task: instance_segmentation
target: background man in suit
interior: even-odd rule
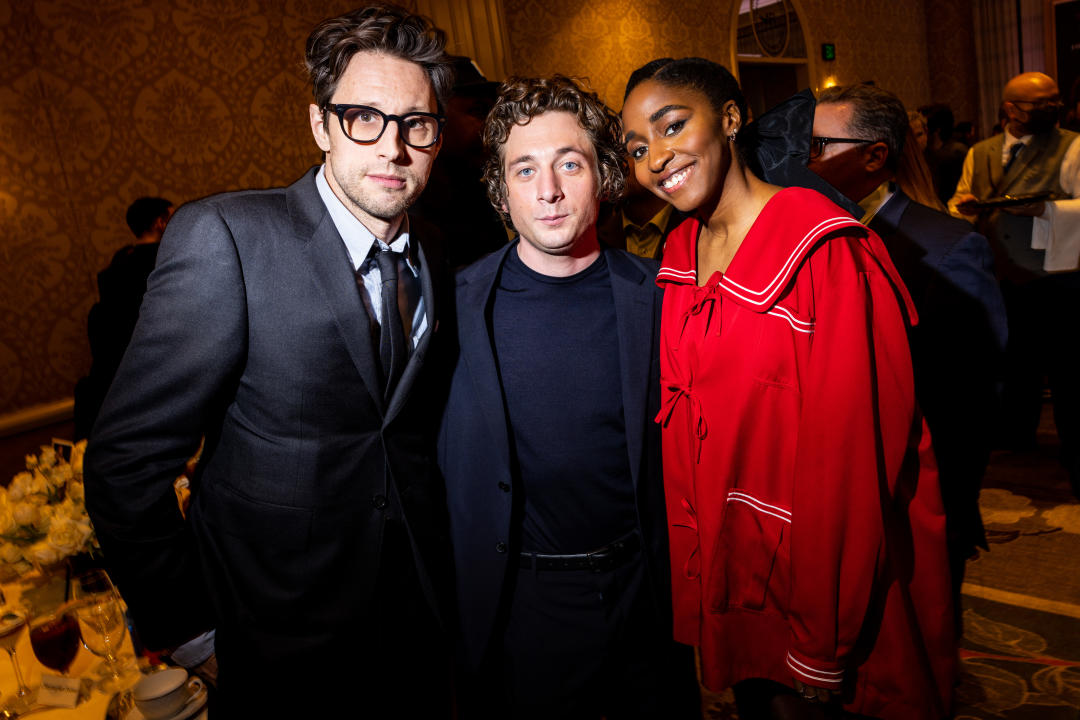
[[[145,643],[152,648],[174,648],[215,627],[219,676],[218,711],[226,717],[339,715],[347,705],[374,717],[438,717],[446,714],[445,659],[438,618],[439,592],[446,566],[445,505],[433,458],[438,390],[427,366],[440,311],[437,246],[404,212],[422,191],[439,146],[441,100],[451,84],[442,31],[398,8],[377,5],[322,22],[307,39],[306,58],[314,93],[309,125],[326,161],[286,188],[219,195],[185,206],[175,216],[163,240],[134,336],[93,434],[86,457],[87,504],[109,562]],[[171,483],[206,435],[187,523],[177,511]]]
[[[602,245],[625,250],[641,257],[661,260],[668,234],[687,217],[664,200],[641,186],[633,173],[628,173],[626,193],[617,203],[605,203],[601,208],[597,228],[598,237]]]
[[[546,79],[521,79],[505,84],[485,126],[488,197],[520,235],[513,243],[461,272],[456,286],[459,354],[440,434],[439,460],[446,479],[462,629],[465,678],[461,707],[465,717],[609,718],[698,716],[692,660],[672,642],[658,426],[651,422],[659,410],[658,329],[662,294],[655,284],[656,263],[599,246],[595,229],[599,201],[622,193],[625,165],[618,118],[595,97],[563,76]]]
[[[993,245],[1009,315],[1010,334],[1006,364],[1004,441],[1011,449],[1033,448],[1042,404],[1043,376],[1049,378],[1063,463],[1070,474],[1074,495],[1080,498],[1080,373],[1075,372],[1080,350],[1080,334],[1075,323],[1065,319],[1080,303],[1080,150],[1079,134],[1056,127],[1063,105],[1059,88],[1051,77],[1031,71],[1012,78],[1003,89],[1004,132],[974,145],[966,156],[960,180],[949,206],[952,213],[976,223]],[[1052,192],[1052,198],[1000,209],[980,208],[972,203],[1004,195]]]
[[[118,250],[107,267],[98,274],[100,301],[91,308],[87,321],[92,360],[91,372],[76,384],[74,416],[76,441],[88,436],[134,330],[149,274],[154,267],[159,243],[174,209],[171,201],[158,197],[139,197],[128,207],[125,219],[137,241]]]
[[[860,203],[865,213],[862,220],[880,236],[913,299],[919,316],[917,325],[909,332],[917,398],[930,428],[945,506],[955,606],[959,613],[959,594],[966,560],[985,539],[977,498],[989,458],[997,400],[996,385],[1007,333],[1004,303],[993,273],[992,255],[987,240],[965,223],[913,201],[891,183],[908,131],[908,116],[900,100],[887,91],[870,85],[828,88],[819,95],[812,129],[815,138],[838,138],[842,142],[824,143],[812,140],[809,167],[853,201]]]

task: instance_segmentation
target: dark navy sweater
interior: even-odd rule
[[[616,314],[608,266],[603,254],[586,269],[570,277],[547,277],[527,268],[513,250],[504,263],[494,297],[492,322],[495,351],[514,444],[514,477],[525,497],[521,526],[521,549],[549,553],[576,553],[598,549],[636,528],[636,513],[626,440],[621,388]]]

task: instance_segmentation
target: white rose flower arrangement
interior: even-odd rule
[[[16,474],[7,488],[0,488],[0,581],[12,580],[31,570],[54,565],[73,555],[97,552],[98,546],[92,526],[86,512],[82,476],[82,459],[86,443],[85,439],[72,447],[70,462],[51,446],[42,446],[40,454],[26,456],[26,471]]]

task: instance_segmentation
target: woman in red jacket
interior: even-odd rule
[[[878,237],[816,191],[769,185],[751,173],[735,139],[747,116],[742,92],[728,70],[705,59],[657,60],[631,75],[622,113],[631,166],[641,184],[692,216],[669,235],[658,280],[665,288],[662,322],[663,452],[672,565],[676,640],[699,646],[705,684],[718,691],[734,684],[741,718],[766,717],[807,700],[882,719],[942,718],[949,712],[955,665],[942,506],[928,436],[916,408],[905,324],[917,320],[911,301]]]

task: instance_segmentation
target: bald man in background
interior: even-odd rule
[[[1033,448],[1040,414],[1043,374],[1049,378],[1054,407],[1054,417],[1061,443],[1061,459],[1069,473],[1074,495],[1080,496],[1080,374],[1074,370],[1080,358],[1080,330],[1071,311],[1080,306],[1080,145],[1077,133],[1056,127],[1063,107],[1057,83],[1044,73],[1028,72],[1010,79],[1003,89],[1003,109],[1007,118],[1004,132],[974,145],[965,159],[962,176],[949,205],[950,213],[973,222],[992,244],[1008,313],[1009,339],[1006,354],[1005,409],[1002,441],[1014,449]],[[990,199],[1050,192],[1027,203],[1004,206],[985,203]]]

